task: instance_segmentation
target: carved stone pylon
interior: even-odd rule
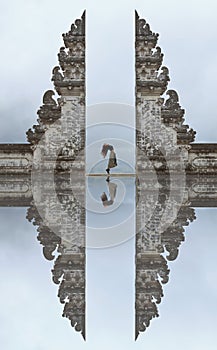
[[[188,224],[188,220],[193,220],[192,208],[188,208],[185,178],[188,161],[188,153],[191,148],[190,143],[194,141],[195,132],[184,124],[184,111],[179,104],[178,94],[173,89],[166,92],[168,83],[170,81],[168,68],[162,65],[163,56],[161,49],[157,46],[158,34],[152,32],[149,25],[144,19],[140,19],[136,11],[136,38],[135,43],[136,67],[136,157],[137,179],[136,238],[136,250],[135,333],[135,338],[149,326],[151,320],[158,315],[157,305],[161,300],[163,293],[161,284],[167,283],[169,278],[169,270],[167,264],[167,260],[174,260],[178,254],[178,247],[184,239],[183,232],[183,226]],[[165,102],[162,96],[165,92],[169,97]],[[184,220],[178,219],[183,215],[178,213],[186,213]],[[162,253],[169,253],[166,260]]]
[[[85,340],[85,219],[85,118],[85,98],[86,94],[85,87],[85,11],[81,18],[75,21],[68,33],[63,34],[64,45],[60,49],[58,54],[59,66],[53,67],[52,78],[56,91],[59,96],[56,101],[54,92],[50,89],[44,94],[43,103],[38,112],[38,125],[33,126],[33,130],[28,130],[27,137],[33,151],[32,178],[33,203],[32,207],[28,212],[28,218],[38,225],[38,238],[43,246],[43,252],[45,257],[50,260],[54,259],[53,251],[59,254],[55,261],[53,271],[53,282],[60,285],[58,294],[60,302],[64,304],[63,316],[68,318],[75,330],[80,332]]]

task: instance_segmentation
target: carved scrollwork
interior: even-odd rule
[[[166,126],[169,126],[173,128],[177,133],[177,140],[178,144],[188,144],[194,141],[196,132],[191,128],[190,127],[190,130],[188,125],[184,125],[184,109],[182,109],[179,103],[179,98],[177,92],[174,90],[168,90],[166,94],[170,97],[165,101],[165,103],[162,107],[162,120]]]
[[[156,46],[158,38],[158,34],[153,33],[150,29],[149,25],[144,19],[140,19],[136,12],[136,68],[137,90],[145,94],[150,95],[162,95],[165,91],[167,87],[169,80],[169,73],[167,67],[162,67],[160,73],[159,70],[162,63],[163,55],[159,46]]]
[[[84,57],[85,53],[85,46],[83,41],[79,41],[81,42],[76,42],[72,45],[71,45],[70,49],[70,53],[73,57],[82,58]]]
[[[164,87],[165,85],[165,88],[170,80],[169,76],[169,72],[168,68],[163,66],[161,69],[161,72],[158,77],[158,81],[162,83],[163,85]]]
[[[65,71],[65,80],[70,80],[79,81],[84,79],[85,69],[85,67],[84,62],[71,62],[71,65],[66,68]]]
[[[76,331],[81,332],[82,335],[85,340],[85,306],[84,299],[83,295],[80,295],[80,297],[76,294],[74,299],[72,295],[72,297],[70,301],[65,304],[64,310],[62,315],[63,317],[67,317],[71,322],[72,327],[74,327]]]
[[[137,291],[144,291],[142,292],[147,293],[150,295],[155,299],[157,304],[159,304],[161,301],[162,296],[163,298],[163,291],[162,287],[160,283],[157,279],[156,273],[151,273],[153,272],[149,270],[149,271],[147,271],[141,270],[137,271]]]
[[[43,253],[44,257],[48,260],[53,260],[55,256],[54,257],[53,253],[57,248],[60,245],[61,241],[60,237],[56,235],[56,234],[43,224],[43,222],[35,206],[34,205],[29,208],[28,208],[26,217],[29,222],[32,222],[33,225],[38,226],[37,230],[38,234],[37,238],[40,243],[43,247]]]
[[[76,20],[74,24],[72,24],[71,29],[68,33],[63,34],[63,38],[66,49],[67,47],[70,51],[70,56],[79,57],[84,57],[85,53],[84,51],[85,49],[85,10],[83,14],[81,18],[82,19]]]
[[[34,130],[30,129],[26,132],[28,142],[32,144],[33,145],[37,144],[40,141],[46,130],[46,127],[40,124],[41,125],[33,125],[33,129]]]
[[[167,257],[167,260],[171,261],[176,259],[178,255],[179,251],[179,247],[184,240],[185,240],[184,233],[184,226],[188,226],[190,222],[193,222],[196,218],[194,209],[189,207],[182,206],[180,209],[176,219],[173,223],[166,231],[162,233],[162,245],[165,246],[166,251],[170,253]]]
[[[72,94],[80,95],[84,91],[85,71],[85,12],[81,19],[75,21],[75,24],[72,24],[71,29],[68,33],[62,35],[63,36],[65,47],[61,47],[58,56],[59,62],[62,72],[60,72],[60,68],[55,67],[53,71],[52,81],[54,82],[55,88],[58,94],[64,96]]]
[[[64,78],[60,71],[60,67],[57,66],[53,68],[52,77],[52,81],[54,82],[54,86],[55,85],[60,82],[62,82]]]
[[[81,18],[82,19],[77,19],[71,26],[71,28],[69,32],[63,35],[64,42],[73,41],[75,40],[75,37],[80,36],[84,36],[85,34],[85,10]]]
[[[162,67],[152,60],[155,52],[158,58],[162,60],[161,49],[154,51],[152,46],[145,37],[142,45],[142,35],[136,37],[136,85],[137,130],[136,134],[137,156],[137,163],[139,159],[139,170],[143,171],[155,169],[159,187],[157,188],[158,198],[157,202],[154,190],[147,190],[146,198],[141,198],[142,187],[146,186],[142,183],[138,184],[138,189],[137,200],[140,204],[137,208],[136,221],[137,232],[136,239],[136,302],[135,306],[136,310],[136,337],[149,326],[150,322],[153,318],[158,316],[157,304],[159,304],[163,296],[162,285],[168,282],[169,278],[169,271],[167,261],[175,260],[177,258],[180,244],[184,241],[184,226],[194,218],[191,211],[187,213],[184,208],[180,210],[178,218],[165,230],[161,229],[162,224],[165,219],[165,213],[171,214],[167,207],[176,207],[177,203],[169,199],[169,172],[165,155],[161,150],[168,146],[168,151],[171,158],[173,154],[175,159],[180,150],[177,146],[174,130],[178,133],[175,122],[175,117],[180,119],[180,127],[179,132],[184,131],[183,120],[183,111],[179,105],[178,96],[176,92],[172,90],[168,91],[169,98],[165,102],[161,97],[162,93],[166,90],[169,79],[169,72],[167,67]],[[166,113],[173,119],[173,130],[165,128],[161,121]],[[144,22],[140,22],[143,27],[139,34],[144,33]],[[166,258],[162,255],[165,250],[168,254]],[[143,152],[148,161],[142,157]],[[147,222],[146,220],[150,213],[150,217]],[[177,165],[173,164],[175,171]],[[159,117],[159,124],[156,123]],[[163,172],[163,177],[159,174]],[[174,147],[170,147],[174,143]],[[167,201],[171,201],[169,205]],[[151,212],[150,208],[154,208]]]
[[[85,55],[85,48],[84,43],[80,41],[81,42],[76,42],[72,44],[70,50],[66,51],[66,48],[61,46],[58,56],[60,66],[63,71],[63,72],[70,69],[70,66],[73,66],[74,63],[79,63],[83,65],[84,68],[84,62],[83,62]]]
[[[148,326],[149,328],[150,322],[153,318],[159,317],[159,316],[156,304],[154,303],[149,295],[143,293],[139,293],[137,294],[136,305],[137,312],[136,325],[136,331],[135,338],[136,340],[138,336],[140,331],[145,331]]]
[[[68,62],[67,61],[69,57],[69,56],[66,51],[66,48],[65,47],[61,47],[59,52],[58,55],[58,59],[61,67],[64,71],[64,64]]]
[[[59,106],[52,97],[54,93],[51,89],[44,94],[43,101],[43,106],[38,110],[39,119],[38,121],[39,125],[34,125],[33,130],[29,129],[27,132],[27,139],[33,146],[37,144],[49,126],[51,124],[61,117],[61,110],[64,103],[63,97],[68,96],[76,96],[80,99],[81,105],[83,104],[82,99],[84,99],[85,91],[85,12],[81,19],[76,20],[74,24],[73,23],[69,32],[63,35],[64,41],[66,47],[61,47],[58,56],[60,66],[54,66],[52,73],[52,79],[56,90],[63,100],[59,99],[58,98]]]
[[[135,307],[136,311],[135,338],[137,339],[139,333],[145,331],[148,326],[150,325],[150,321],[154,318],[159,316],[157,306],[161,301],[163,294],[161,283],[167,283],[168,281],[169,269],[168,269],[166,260],[159,254],[144,255],[139,258],[139,255],[137,251],[137,258],[136,281],[136,302]]]
[[[70,175],[69,170],[74,170],[72,177],[83,179],[85,166],[85,155],[79,153],[85,146],[85,12],[81,19],[77,19],[68,33],[63,35],[65,47],[61,47],[58,54],[59,66],[54,67],[52,73],[52,80],[56,90],[60,97],[55,102],[53,90],[49,90],[44,94],[43,103],[38,112],[38,125],[33,126],[33,130],[29,129],[27,133],[27,137],[33,148],[39,147],[40,152],[35,152],[34,171],[39,171],[38,179],[43,178],[42,182],[38,181],[39,185],[39,198],[37,204],[44,216],[45,222],[49,222],[57,234],[43,224],[41,217],[34,206],[29,209],[27,215],[28,220],[38,227],[38,239],[43,246],[43,253],[46,259],[51,260],[55,259],[54,266],[52,271],[53,282],[60,285],[58,295],[64,306],[63,316],[69,318],[71,325],[85,337],[85,211],[81,204],[84,194],[79,187],[79,195],[75,197],[72,190],[77,184],[70,183]],[[48,182],[49,175],[43,173],[44,169],[54,174],[54,178]],[[48,129],[52,132],[46,134],[45,142],[38,144],[44,134]],[[62,123],[52,124],[60,118]],[[52,193],[55,184],[55,194]]]
[[[150,28],[149,24],[143,19],[140,19],[137,12],[136,13],[136,36],[139,37],[141,36],[146,38],[144,39],[151,44],[152,47],[155,47],[156,44],[158,39],[159,34],[157,33],[153,33]]]
[[[33,125],[33,130],[29,129],[26,134],[27,134],[27,138],[29,142],[33,145],[35,145],[39,142],[50,124],[54,123],[55,121],[61,117],[61,108],[53,98],[55,94],[52,90],[47,90],[49,91],[46,91],[43,97],[43,104],[40,108],[37,113],[39,117],[38,120],[38,125]]]
[[[52,96],[56,95],[55,94],[52,90],[49,90],[44,94],[43,99],[43,104],[40,108],[37,113],[39,117],[39,122],[40,122],[46,126],[46,124],[53,123],[58,119],[60,118],[61,114],[61,108],[53,98]]]
[[[158,45],[152,55],[152,58],[157,60],[161,60],[161,62],[162,62],[164,54],[163,56],[163,52],[162,54],[161,49]]]
[[[165,108],[176,110],[180,110],[181,108],[179,104],[179,98],[177,92],[174,90],[169,90],[165,93],[170,97],[166,100],[165,104]]]
[[[65,251],[63,245],[63,250],[61,255],[57,259],[54,266],[54,269],[52,270],[54,283],[59,284],[62,276],[62,280],[59,288],[58,295],[61,303],[65,304],[62,316],[67,318],[71,321],[71,325],[76,328],[74,329],[80,332],[85,339],[85,286],[84,259],[81,254],[69,254]]]
[[[49,90],[45,92],[43,98],[43,104],[49,106],[49,105],[51,106],[55,106],[55,108],[57,104],[56,102],[53,98],[53,96],[56,94],[51,90]]]
[[[173,223],[161,234],[160,244],[156,245],[149,243],[154,238],[147,234],[153,226],[153,221],[151,218],[151,227],[144,230],[137,234],[136,250],[136,337],[149,326],[150,322],[153,318],[158,316],[157,305],[155,305],[160,303],[163,296],[162,284],[168,283],[169,277],[169,271],[166,259],[170,261],[177,259],[180,244],[184,241],[184,226],[186,226],[196,218],[195,215],[194,209],[188,206],[182,206],[179,211],[177,216]],[[165,251],[169,253],[165,259],[161,254]],[[146,236],[146,240],[142,239]],[[146,249],[149,250],[146,254]]]

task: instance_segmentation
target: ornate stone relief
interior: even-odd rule
[[[191,147],[189,144],[194,140],[195,132],[188,125],[184,125],[184,111],[179,104],[178,94],[173,90],[166,91],[169,80],[170,81],[168,68],[162,65],[163,56],[161,49],[157,46],[158,34],[153,33],[144,19],[140,19],[136,12],[136,40],[135,44],[136,60],[136,125],[137,173],[138,178],[137,187],[136,234],[136,300],[135,307],[136,313],[135,338],[149,326],[151,320],[158,315],[157,304],[159,304],[163,295],[162,284],[167,283],[169,278],[169,271],[166,260],[176,260],[179,247],[184,238],[184,227],[191,221],[195,219],[194,212],[187,202],[188,195],[186,188],[186,170],[188,159],[188,152]],[[164,101],[162,96],[165,92],[170,97]],[[162,253],[167,253],[166,259]]]
[[[70,31],[62,36],[66,47],[61,47],[58,56],[60,66],[54,67],[52,74],[52,81],[59,96],[57,103],[53,97],[55,94],[52,90],[48,90],[44,95],[43,100],[43,104],[37,113],[39,117],[38,124],[33,126],[33,130],[29,129],[27,132],[27,139],[32,145],[33,149],[40,146],[39,141],[43,142],[42,136],[53,127],[52,139],[48,141],[48,146],[43,151],[51,155],[52,153],[52,143],[59,143],[58,134],[61,134],[63,128],[71,128],[70,137],[67,137],[65,145],[61,145],[61,149],[58,156],[75,156],[84,148],[85,142],[85,11],[81,19],[77,20],[72,26]],[[60,165],[57,169],[61,170],[60,158],[59,161]],[[54,123],[60,119],[60,123]]]
[[[33,132],[30,128],[27,132],[27,139],[33,146],[38,144],[45,132],[49,126],[51,124],[61,117],[61,108],[53,98],[55,94],[52,90],[47,90],[49,91],[46,91],[43,97],[43,104],[40,108],[37,113],[39,117],[37,121],[38,121],[38,125],[34,125],[33,128]]]
[[[52,272],[54,284],[60,284],[58,294],[60,302],[64,304],[63,316],[68,318],[75,330],[80,332],[85,339],[85,212],[84,208],[85,196],[85,67],[85,12],[81,18],[75,21],[69,32],[63,35],[65,47],[61,47],[58,55],[59,63],[52,71],[52,80],[58,95],[57,102],[54,98],[55,94],[51,89],[44,94],[43,103],[38,112],[38,125],[34,125],[27,133],[27,138],[31,145],[33,153],[32,187],[34,203],[28,210],[27,217],[33,224],[38,226],[38,239],[43,246],[43,253],[46,259],[53,260],[58,253]]]
[[[27,211],[27,219],[37,227],[38,234],[37,238],[43,247],[43,255],[48,260],[55,260],[54,267],[52,271],[53,281],[55,284],[59,284],[58,296],[62,304],[64,304],[64,308],[62,316],[66,317],[70,320],[72,327],[75,327],[75,330],[81,333],[85,340],[85,246],[78,248],[77,242],[70,242],[69,237],[61,237],[61,228],[60,231],[60,236],[56,235],[54,232],[44,225],[36,207],[33,204]],[[84,238],[84,234],[80,230],[79,234]],[[56,260],[54,255],[58,255]],[[74,212],[76,212],[76,208],[74,208]]]
[[[196,132],[191,128],[190,130],[188,125],[184,125],[184,111],[179,104],[179,100],[177,92],[174,90],[168,90],[166,93],[169,97],[165,102],[163,106],[162,107],[162,119],[165,125],[173,128],[177,133],[177,144],[188,144],[194,141],[195,140],[195,136]]]
[[[174,261],[178,256],[179,248],[181,244],[185,239],[184,234],[184,226],[188,226],[190,222],[196,219],[193,208],[189,207],[188,201],[181,206],[176,217],[166,230],[162,230],[161,223],[165,209],[169,190],[169,182],[165,181],[164,185],[161,181],[162,189],[158,189],[152,190],[144,196],[140,197],[141,195],[143,184],[137,184],[137,195],[136,228],[137,232],[136,239],[136,276],[135,287],[136,291],[135,304],[135,338],[149,326],[152,319],[159,316],[157,305],[160,303],[163,296],[162,284],[168,283],[170,270],[169,270],[167,261]],[[155,210],[151,210],[154,206]]]

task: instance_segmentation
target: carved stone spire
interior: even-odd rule
[[[66,95],[73,95],[79,93],[79,90],[82,94],[85,86],[85,11],[81,18],[75,21],[75,25],[73,23],[69,32],[63,35],[65,47],[61,47],[58,55],[59,63],[60,67],[56,66],[53,70],[52,82],[54,82],[55,88],[59,95],[63,96]]]
[[[136,281],[136,301],[135,305],[136,313],[135,336],[135,340],[136,340],[140,332],[145,331],[148,326],[150,325],[150,321],[154,318],[159,316],[157,306],[156,304],[160,303],[163,296],[163,290],[161,284],[162,283],[166,283],[168,280],[168,276],[169,272],[166,261],[160,254],[154,254],[144,255],[140,256],[137,260]],[[160,283],[158,275],[162,279],[161,283]]]
[[[163,55],[160,48],[156,46],[159,35],[152,32],[148,23],[144,19],[140,19],[136,11],[136,77],[137,95],[141,92],[144,94],[159,95],[163,94],[166,90],[169,79],[169,72],[167,68],[163,67],[159,70],[162,63]]]
[[[149,25],[144,19],[140,19],[136,11],[136,38],[135,42],[136,70],[136,161],[138,181],[137,186],[136,233],[136,274],[135,333],[136,337],[149,326],[150,322],[154,317],[158,317],[158,310],[156,304],[160,303],[163,293],[161,284],[168,282],[169,272],[167,261],[174,260],[178,257],[178,249],[184,238],[184,225],[195,218],[191,208],[186,208],[184,204],[185,184],[185,174],[188,155],[187,147],[191,148],[188,144],[193,141],[195,132],[184,124],[184,110],[180,108],[178,94],[173,90],[167,90],[167,85],[170,80],[168,67],[162,66],[163,56],[161,49],[157,45],[158,35],[152,32]],[[162,95],[167,91],[169,98],[164,102]],[[169,255],[165,258],[162,254],[164,250]]]
[[[52,270],[54,283],[60,284],[58,296],[64,305],[63,316],[68,318],[75,330],[80,332],[85,340],[85,219],[85,151],[85,98],[86,94],[85,87],[85,11],[81,18],[75,21],[68,33],[63,34],[64,45],[60,49],[58,54],[59,66],[55,66],[52,71],[52,79],[56,92],[60,97],[55,102],[54,93],[51,89],[44,94],[43,103],[38,112],[38,125],[33,126],[33,130],[28,130],[27,137],[33,150],[32,183],[34,203],[28,211],[28,219],[38,226],[38,239],[43,246],[43,252],[46,259],[51,260],[55,258],[54,253],[59,253]]]
[[[163,219],[163,215],[166,209],[167,195],[169,192],[169,182],[161,183],[162,189],[149,190],[150,193],[144,196],[140,193],[141,189],[152,184],[152,179],[147,176],[143,182],[137,183],[137,199],[136,222],[136,260],[135,305],[135,340],[141,332],[145,331],[149,326],[152,319],[159,316],[158,310],[158,306],[163,296],[163,290],[162,285],[169,281],[169,274],[168,261],[173,261],[178,257],[179,247],[184,240],[184,226],[188,226],[196,217],[193,209],[186,204],[181,206],[176,217],[164,232],[159,224]],[[150,220],[145,219],[150,215]],[[153,210],[152,216],[149,214]],[[155,206],[155,210],[151,209]],[[163,257],[162,253],[166,253]],[[157,198],[157,204],[155,201]]]
[[[74,327],[76,331],[80,332],[85,340],[85,276],[85,272],[83,267],[85,263],[84,254],[79,253],[75,254],[73,251],[70,255],[70,246],[64,243],[58,248],[61,254],[57,259],[54,266],[54,269],[52,270],[54,283],[60,284],[58,295],[61,303],[64,304],[64,308],[62,316],[67,318],[70,320],[72,327]]]
[[[41,139],[48,127],[63,115],[63,107],[68,96],[78,96],[79,98],[77,102],[83,107],[85,103],[85,10],[81,18],[77,20],[72,25],[70,31],[62,36],[66,47],[61,47],[58,56],[60,66],[55,66],[52,71],[52,78],[56,91],[62,97],[58,100],[58,104],[53,97],[55,94],[52,90],[48,90],[43,97],[43,104],[37,113],[39,117],[38,120],[38,125],[33,125],[33,130],[29,129],[27,132],[27,140],[35,147]],[[83,141],[84,137],[84,130],[81,132]],[[82,124],[86,123],[82,119]],[[84,146],[84,141],[81,145]]]
[[[48,260],[55,260],[52,272],[53,282],[59,285],[58,296],[60,301],[64,306],[63,312],[62,316],[68,318],[76,331],[80,332],[84,339],[86,338],[85,329],[85,211],[73,195],[72,189],[75,185],[71,185],[70,181],[64,181],[64,177],[57,175],[56,188],[56,193],[60,199],[61,203],[68,212],[69,218],[68,222],[59,223],[58,234],[54,233],[50,228],[46,226],[35,205],[32,205],[27,211],[27,219],[37,227],[38,234],[37,239],[42,244],[44,257]],[[84,193],[84,188],[81,179],[78,183],[79,190]],[[49,207],[50,203],[44,202],[45,207]],[[66,230],[70,222],[70,232]],[[44,188],[47,188],[45,181],[44,182]],[[71,229],[73,226],[73,232]]]

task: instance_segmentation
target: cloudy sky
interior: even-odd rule
[[[178,91],[182,107],[186,110],[187,123],[197,131],[197,142],[217,142],[216,86],[217,68],[217,48],[216,1],[183,0],[179,2],[154,0],[147,1],[115,0],[106,1],[42,0],[9,0],[1,3],[0,20],[1,60],[1,93],[0,98],[1,142],[25,142],[25,131],[36,122],[36,112],[41,103],[43,94],[47,89],[53,88],[50,81],[52,69],[57,63],[57,53],[62,43],[61,34],[69,30],[71,24],[87,8],[87,103],[91,105],[108,102],[134,105],[134,8],[150,23],[152,30],[160,34],[159,44],[164,52],[164,63],[170,70],[170,88]],[[119,348],[140,350],[146,348],[153,350],[157,348],[172,350],[175,346],[177,350],[193,348],[214,350],[216,346],[217,305],[216,300],[217,289],[216,260],[216,209],[197,210],[197,219],[187,230],[186,241],[182,246],[179,258],[171,265],[170,283],[164,288],[165,296],[160,306],[160,318],[153,321],[147,333],[141,335],[137,343],[133,343],[134,321],[134,240],[114,248],[88,251],[87,280],[87,341],[84,345],[80,336],[73,331],[67,320],[61,318],[62,307],[56,296],[56,286],[52,284],[50,274],[51,264],[43,258],[34,227],[25,220],[25,209],[7,209],[1,208],[1,273],[0,342],[3,350],[38,350],[67,348],[93,350]]]

